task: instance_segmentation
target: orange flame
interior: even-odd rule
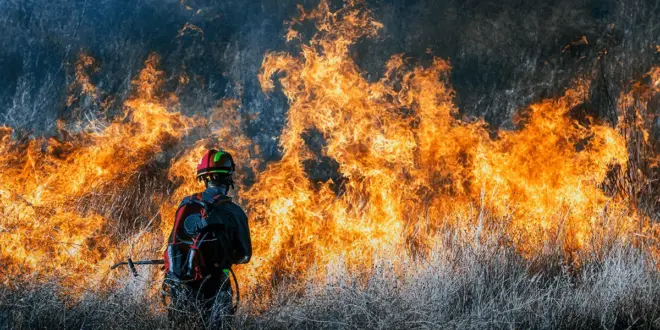
[[[184,135],[193,121],[176,113],[169,113],[165,101],[155,95],[163,72],[155,69],[159,57],[152,55],[146,62],[138,80],[133,82],[137,91],[137,95],[127,101],[124,115],[131,119],[126,122],[121,119],[115,120],[98,133],[74,135],[70,141],[58,141],[54,139],[36,139],[24,144],[10,139],[11,130],[4,127],[2,143],[3,156],[0,162],[1,225],[0,238],[5,242],[0,258],[4,266],[1,275],[55,271],[75,282],[94,275],[96,267],[105,268],[118,256],[121,250],[110,238],[107,227],[117,219],[109,215],[105,204],[108,200],[102,196],[112,191],[118,192],[127,187],[141,167],[153,160],[154,156],[168,144]]]
[[[315,19],[319,31],[297,57],[284,53],[268,53],[264,59],[260,81],[265,92],[273,91],[274,85],[270,78],[276,75],[290,104],[286,125],[280,140],[284,154],[282,161],[269,165],[252,188],[244,193],[257,224],[254,229],[256,251],[255,274],[270,274],[271,269],[297,275],[314,263],[324,264],[337,257],[348,258],[351,264],[366,265],[376,251],[385,247],[423,249],[430,247],[438,230],[449,222],[458,227],[471,227],[469,211],[478,206],[492,219],[506,219],[509,234],[520,251],[529,254],[539,252],[547,245],[558,244],[568,251],[589,248],[589,240],[605,216],[622,212],[623,204],[606,207],[615,201],[600,188],[613,165],[627,166],[626,141],[612,127],[592,123],[584,124],[571,119],[568,112],[584,100],[588,86],[583,81],[559,99],[543,101],[529,107],[527,120],[520,131],[500,132],[497,140],[490,139],[483,121],[466,123],[457,119],[454,92],[448,82],[450,64],[437,57],[429,67],[411,66],[403,56],[395,55],[389,61],[383,78],[376,82],[369,82],[351,58],[348,48],[361,38],[375,36],[380,26],[358,2],[352,2],[337,12],[330,12],[326,2],[310,13],[301,13],[301,19]],[[313,182],[306,173],[304,164],[324,157],[336,160],[343,182]],[[303,137],[314,129],[322,135],[325,145],[319,155],[310,150]]]
[[[290,105],[280,140],[283,157],[262,169],[258,147],[244,133],[245,119],[239,114],[237,101],[225,100],[208,119],[189,118],[179,113],[176,98],[161,91],[164,73],[157,68],[158,56],[151,55],[134,83],[135,95],[126,102],[124,116],[103,126],[98,132],[73,135],[62,141],[51,139],[13,140],[11,128],[0,128],[0,240],[5,242],[0,252],[1,274],[7,280],[11,275],[37,271],[63,276],[66,284],[104,279],[109,264],[135,251],[119,245],[126,239],[113,234],[113,229],[130,220],[128,216],[94,205],[129,190],[163,151],[182,144],[182,139],[194,128],[210,134],[172,160],[165,180],[171,189],[154,192],[147,204],[157,204],[141,233],[130,238],[145,254],[158,255],[170,230],[176,206],[182,197],[202,189],[193,177],[195,163],[206,147],[219,146],[234,154],[243,177],[250,171],[257,173],[254,184],[239,188],[234,197],[248,210],[255,251],[253,261],[238,270],[243,282],[253,288],[281,277],[312,275],[311,267],[342,258],[358,269],[366,269],[379,252],[396,250],[424,254],[446,227],[480,235],[493,234],[487,230],[503,229],[507,240],[528,257],[556,247],[570,254],[598,248],[595,238],[614,235],[625,238],[645,230],[642,218],[624,193],[606,192],[603,186],[614,176],[614,168],[627,169],[630,144],[624,128],[616,129],[591,119],[580,121],[572,119],[571,112],[588,97],[589,82],[579,81],[561,97],[541,101],[520,112],[520,130],[498,132],[496,139],[490,136],[483,121],[460,121],[449,79],[451,65],[436,57],[429,66],[416,65],[402,55],[392,56],[380,81],[369,81],[351,57],[350,47],[363,38],[376,37],[382,26],[360,1],[351,1],[334,13],[325,0],[315,10],[302,12],[290,22],[287,38],[301,40],[300,54],[269,52],[264,58],[259,79],[265,93],[274,93],[276,76]],[[653,83],[637,86],[621,97],[620,109],[635,109],[636,103],[658,93],[658,67],[649,73]],[[314,21],[318,32],[308,40],[294,28],[305,21]],[[310,168],[329,171],[323,180],[310,175]],[[322,140],[321,147],[309,146],[310,135]]]

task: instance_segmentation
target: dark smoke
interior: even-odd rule
[[[247,134],[262,147],[264,157],[278,157],[276,138],[282,128],[287,102],[278,92],[267,97],[262,93],[256,78],[264,53],[268,50],[293,50],[284,40],[284,21],[297,14],[296,4],[311,10],[318,1],[259,1],[163,0],[138,1],[118,0],[4,0],[0,5],[0,123],[37,136],[57,135],[55,120],[62,119],[81,129],[92,119],[110,119],[121,110],[122,101],[131,94],[131,81],[150,52],[160,54],[162,67],[168,74],[166,88],[179,96],[184,114],[205,113],[225,97],[241,99],[241,113],[248,117]],[[402,53],[422,63],[436,56],[449,59],[454,67],[452,80],[461,114],[467,120],[476,117],[485,118],[492,128],[515,128],[512,118],[515,110],[541,98],[558,95],[578,77],[593,78],[591,101],[580,110],[616,125],[615,101],[620,90],[649,69],[660,58],[654,46],[660,42],[660,6],[658,1],[616,1],[594,0],[562,1],[525,1],[445,0],[391,1],[377,0],[367,4],[385,26],[379,38],[363,41],[354,47],[355,59],[370,79],[377,80],[383,70],[383,64],[392,54]],[[98,60],[91,79],[102,92],[96,99],[84,97],[67,107],[66,99],[77,56],[82,51]],[[190,32],[177,36],[187,22],[203,29],[203,33]],[[178,78],[184,73],[191,79],[187,85],[178,84]],[[106,111],[100,104],[110,97],[112,101]],[[341,6],[341,1],[332,1],[334,8]],[[585,36],[587,43],[578,42]]]

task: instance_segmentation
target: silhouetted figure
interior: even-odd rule
[[[201,315],[213,322],[221,321],[233,313],[230,273],[232,265],[249,262],[252,252],[251,242],[247,217],[244,211],[227,196],[228,190],[234,187],[232,176],[235,166],[232,156],[225,151],[208,150],[202,157],[197,167],[197,178],[205,183],[206,189],[202,192],[184,198],[177,210],[174,224],[167,249],[164,256],[166,274],[163,286],[168,307],[168,315],[172,321],[187,319],[186,315],[195,317]]]

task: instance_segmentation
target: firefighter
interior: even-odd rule
[[[179,312],[194,305],[212,314],[228,315],[233,313],[230,277],[231,265],[245,263],[251,259],[252,250],[247,217],[244,211],[226,195],[235,186],[232,177],[235,170],[235,164],[230,153],[222,150],[211,149],[206,151],[197,165],[197,178],[205,184],[206,189],[202,192],[184,198],[177,210],[173,227],[164,256],[166,276],[163,287],[168,301],[170,316],[180,316]]]

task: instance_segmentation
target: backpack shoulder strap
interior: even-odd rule
[[[206,226],[210,225],[223,224],[228,225],[225,215],[225,211],[215,208],[223,204],[230,203],[232,198],[225,195],[217,195],[212,198],[211,205],[212,205],[211,212],[203,220]]]
[[[217,195],[213,197],[213,198],[212,204],[215,206],[220,205],[226,203],[228,203],[232,201],[232,198],[228,196],[224,195]]]
[[[186,205],[195,204],[197,200],[198,201],[201,201],[202,199],[201,194],[198,193],[198,194],[191,195],[184,198],[180,204],[179,208],[180,207]]]

